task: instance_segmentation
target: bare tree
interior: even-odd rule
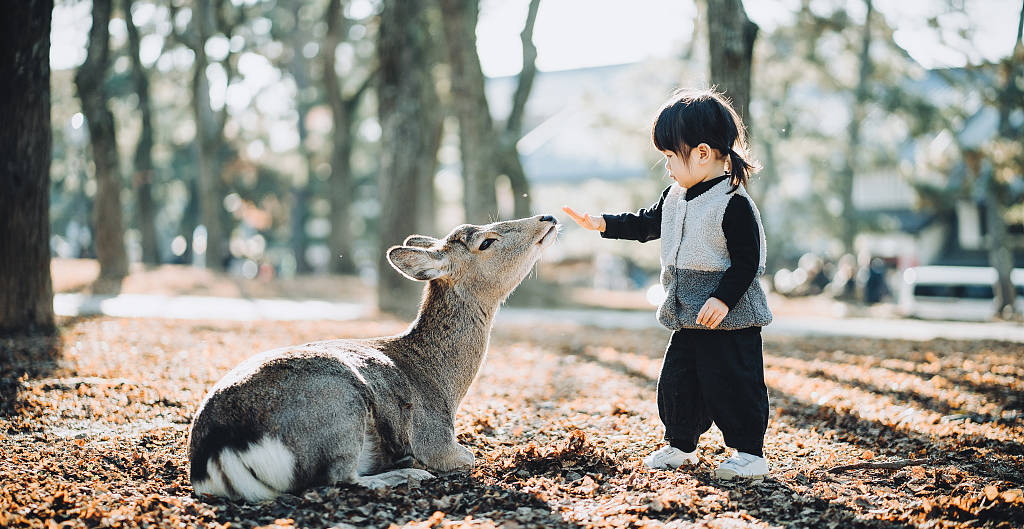
[[[485,81],[476,47],[476,29],[479,9],[478,0],[440,0],[450,67],[454,109],[459,123],[459,132],[464,188],[464,201],[467,222],[481,224],[498,218],[495,182],[497,174],[495,155],[496,135],[485,92]]]
[[[356,112],[363,95],[370,86],[372,75],[368,75],[356,90],[348,95],[343,93],[342,82],[335,68],[337,47],[341,44],[348,25],[342,9],[345,0],[330,0],[326,14],[327,28],[322,47],[324,85],[328,103],[332,111],[333,127],[333,137],[331,155],[331,175],[328,181],[328,199],[331,205],[332,226],[329,242],[331,257],[330,270],[335,273],[352,273],[357,270],[352,255],[351,209],[353,188],[350,159],[353,148],[352,131]]]
[[[866,116],[869,94],[868,85],[872,72],[870,49],[872,39],[871,20],[874,12],[872,0],[865,0],[866,11],[859,56],[860,64],[858,82],[854,92],[854,99],[851,119],[848,125],[848,134],[844,165],[837,178],[838,193],[842,201],[844,221],[841,226],[841,239],[846,252],[853,252],[855,238],[860,229],[861,223],[853,202],[853,184],[857,170],[857,160],[861,147],[861,125]]]
[[[317,102],[315,96],[311,97],[312,82],[310,68],[311,62],[302,51],[310,38],[307,31],[301,31],[302,11],[305,6],[303,0],[292,0],[289,5],[283,2],[278,6],[290,9],[294,25],[288,35],[287,42],[291,49],[285,56],[289,58],[285,67],[296,84],[297,95],[295,103],[299,118],[297,124],[299,139],[298,151],[306,161],[306,176],[303,181],[292,180],[289,206],[291,229],[290,245],[295,259],[297,273],[307,273],[311,271],[311,267],[306,257],[306,251],[309,245],[309,238],[306,232],[306,225],[309,215],[309,207],[311,196],[315,193],[314,160],[315,153],[309,149],[307,140],[309,135],[305,118]]]
[[[523,63],[513,101],[512,109],[503,129],[499,135],[496,156],[498,173],[506,175],[509,179],[514,197],[514,217],[523,218],[531,215],[530,187],[517,148],[517,143],[521,138],[526,105],[529,98],[537,71],[536,63],[537,49],[532,40],[540,0],[531,0],[525,25],[520,35],[523,49]]]
[[[109,33],[108,28],[112,9],[111,0],[94,0],[93,5],[93,23],[90,32],[86,60],[78,70],[75,79],[90,134],[97,187],[94,208],[96,254],[100,265],[100,280],[97,286],[103,289],[119,289],[119,283],[128,273],[127,257],[124,244],[124,230],[120,197],[122,187],[115,134],[114,117],[108,106],[108,92],[104,83],[109,60]]]
[[[0,21],[0,75],[0,122],[5,124],[0,134],[0,335],[54,332],[53,295],[49,264],[50,259],[49,244],[50,169],[51,151],[49,43],[53,0],[27,0],[8,5]]]
[[[148,264],[160,264],[160,259],[155,221],[156,211],[152,196],[152,188],[155,174],[152,158],[154,139],[152,120],[152,110],[149,97],[149,78],[140,58],[140,35],[132,17],[132,7],[135,0],[121,0],[128,32],[129,52],[132,59],[132,78],[138,98],[138,108],[141,118],[141,128],[134,159],[134,176],[132,180],[136,198],[135,220],[141,235],[142,261]]]
[[[227,117],[224,108],[217,112],[213,110],[210,98],[210,85],[206,73],[207,67],[211,64],[206,49],[206,43],[215,33],[222,33],[230,38],[239,19],[231,20],[227,18],[228,7],[225,0],[194,0],[191,5],[191,22],[186,29],[175,36],[194,52],[191,102],[195,123],[195,139],[198,155],[199,182],[193,200],[198,199],[200,220],[207,232],[206,266],[215,269],[223,269],[228,255],[228,242],[229,230],[225,229],[223,201],[227,187],[223,181],[221,152],[225,144],[223,133]],[[220,63],[231,77],[231,52]],[[173,18],[177,16],[178,8],[174,1],[170,5]]]
[[[418,231],[419,204],[415,192],[422,182],[432,180],[436,164],[437,144],[434,138],[440,123],[439,104],[430,68],[431,44],[427,0],[395,0],[385,3],[381,14],[377,53],[378,59],[378,111],[382,131],[379,187],[381,204],[381,214],[379,225],[380,247],[378,253],[378,303],[380,310],[405,315],[413,314],[422,288],[392,269],[385,259],[385,249],[403,242],[405,237]]]

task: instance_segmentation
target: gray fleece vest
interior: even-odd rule
[[[704,304],[717,287],[722,277],[731,264],[722,225],[726,208],[732,196],[730,179],[725,179],[689,202],[685,200],[685,189],[677,185],[672,186],[662,205],[661,254],[661,281],[667,295],[657,312],[659,322],[671,330],[708,328],[696,323],[697,315]],[[759,230],[759,263],[756,276],[744,294],[716,329],[729,330],[768,325],[773,320],[765,294],[758,279],[765,271],[766,257],[766,241],[759,211],[741,185],[734,193],[748,199]]]

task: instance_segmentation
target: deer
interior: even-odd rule
[[[191,482],[195,493],[257,503],[317,486],[347,484],[377,489],[431,479],[435,474],[471,469],[476,456],[457,441],[454,426],[456,413],[485,359],[493,320],[499,308],[555,240],[561,225],[552,215],[539,215],[524,219],[455,227],[443,240],[415,234],[385,252],[391,266],[411,280],[426,282],[417,316],[403,333],[395,336],[361,339],[333,339],[261,352],[241,362],[214,385],[202,401],[189,428],[188,449]]]

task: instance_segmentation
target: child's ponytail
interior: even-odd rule
[[[726,151],[729,159],[729,174],[732,176],[730,180],[733,186],[731,191],[735,191],[741,184],[745,186],[749,181],[751,175],[757,173],[761,168],[757,162],[749,159],[749,153],[745,146],[741,147],[741,142],[739,137],[733,147],[728,147]],[[737,152],[735,148],[740,148],[741,152]]]

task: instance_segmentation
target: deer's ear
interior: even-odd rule
[[[432,237],[421,235],[411,235],[405,239],[403,245],[424,248],[429,248],[435,245],[438,241],[438,239]]]
[[[388,250],[387,255],[388,261],[393,267],[404,275],[414,280],[426,281],[439,278],[448,275],[447,260],[441,252],[427,250],[422,248],[411,246],[394,246]]]

